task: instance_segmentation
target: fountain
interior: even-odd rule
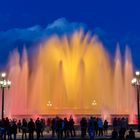
[[[81,31],[77,31],[71,35],[71,37],[66,36],[60,37],[55,35],[45,41],[37,48],[31,60],[28,59],[26,48],[23,49],[22,57],[16,49],[10,55],[8,65],[7,64],[8,77],[12,82],[11,90],[6,92],[5,103],[6,108],[5,113],[7,116],[20,115],[38,114],[45,115],[65,114],[69,113],[78,114],[102,114],[105,116],[108,114],[125,114],[130,115],[132,119],[136,113],[136,104],[135,94],[131,85],[130,82],[133,76],[133,65],[131,60],[131,56],[130,52],[128,48],[126,48],[125,55],[125,60],[122,62],[119,46],[117,46],[114,62],[110,58],[108,53],[103,46],[96,36],[92,37],[87,33],[86,35]]]

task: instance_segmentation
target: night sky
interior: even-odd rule
[[[34,44],[42,39],[50,36],[55,33],[58,34],[70,33],[82,27],[83,27],[85,31],[89,31],[93,33],[93,34],[97,34],[102,41],[108,51],[110,55],[114,55],[117,43],[121,44],[120,45],[122,56],[124,56],[124,51],[126,44],[130,47],[135,68],[140,70],[140,7],[140,0],[2,0],[0,2],[0,48],[1,46],[0,55],[0,64],[6,63],[8,56],[10,51],[17,47],[20,51],[24,43],[28,49],[34,46]]]

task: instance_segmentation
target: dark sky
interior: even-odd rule
[[[4,0],[0,2],[0,41],[2,48],[4,52],[3,55],[0,52],[0,61],[3,62],[3,60],[13,48],[14,47],[8,47],[8,44],[4,45],[9,38],[10,37],[9,32],[14,36],[13,28],[16,28],[20,30],[28,28],[37,25],[43,29],[44,28],[51,24],[56,20],[60,18],[65,18],[70,23],[76,22],[77,23],[81,23],[85,24],[88,28],[88,30],[94,30],[100,37],[103,41],[105,45],[110,53],[114,54],[115,47],[117,42],[120,43],[122,55],[124,54],[124,49],[126,44],[131,48],[132,52],[133,61],[136,68],[140,68],[140,54],[139,56],[140,48],[140,0]],[[24,34],[22,31],[22,35]]]
[[[49,23],[50,23],[59,18],[64,17],[69,20],[72,21],[81,22],[86,23],[90,28],[98,26],[106,30],[107,30],[124,34],[131,31],[136,32],[140,31],[140,26],[139,28],[140,22],[140,2],[137,0],[103,0],[5,0],[0,2],[0,14],[1,18],[0,27],[1,30],[6,30],[12,28],[28,27],[31,26],[38,24],[44,26]]]

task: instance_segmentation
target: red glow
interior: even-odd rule
[[[131,112],[130,116],[129,117],[129,124],[137,124],[138,122],[137,118],[134,112]]]
[[[38,118],[42,118],[42,116],[38,114],[33,114],[32,117],[33,120],[36,120]]]

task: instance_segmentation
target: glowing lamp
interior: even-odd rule
[[[48,101],[47,105],[48,107],[52,107],[52,105],[51,101]]]
[[[8,80],[7,83],[8,87],[9,86],[11,85],[11,81]]]
[[[2,81],[0,81],[0,85],[2,86],[4,82]]]
[[[136,71],[135,74],[136,76],[140,76],[140,71]]]
[[[6,73],[2,73],[1,76],[3,78],[7,77],[6,76]]]
[[[137,81],[136,77],[135,79],[134,77],[131,82],[132,85],[136,85]]]
[[[97,105],[96,100],[93,100],[92,105],[92,106],[96,106]]]
[[[4,80],[3,83],[4,86],[8,85],[7,84],[6,80]]]
[[[9,89],[11,85],[11,81],[8,80],[7,83],[8,89]]]

